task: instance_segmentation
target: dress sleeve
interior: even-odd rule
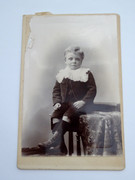
[[[94,99],[96,95],[97,90],[96,89],[96,84],[93,76],[91,72],[89,70],[88,72],[88,76],[87,87],[88,91],[87,92],[83,99],[83,101],[87,103],[88,102],[93,102]]]
[[[54,86],[52,95],[53,101],[53,105],[55,105],[57,103],[61,103],[61,94],[60,83],[57,81],[56,80],[55,86]]]

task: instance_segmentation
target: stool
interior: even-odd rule
[[[68,132],[68,140],[69,148],[68,146],[69,155],[71,156],[72,155],[74,151],[73,138],[73,134],[75,131],[76,135],[77,147],[77,155],[80,156],[81,154],[81,148],[80,139],[82,139],[78,129],[73,127],[72,126]],[[53,128],[53,123],[51,119],[51,131]],[[84,150],[84,155],[85,153],[85,148]]]
[[[68,149],[69,147],[69,155],[71,156],[72,155],[74,151],[73,140],[73,132],[76,132],[76,136],[77,146],[77,155],[80,156],[81,155],[81,151],[80,140],[80,136],[79,132],[75,131],[73,131],[69,130],[68,134],[69,133],[68,141],[69,145]]]

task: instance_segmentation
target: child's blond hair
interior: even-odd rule
[[[76,54],[80,56],[83,61],[84,57],[84,53],[79,46],[69,46],[69,47],[65,49],[64,54],[65,58],[67,54],[67,53],[71,53]]]

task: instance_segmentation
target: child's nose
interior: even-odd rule
[[[73,62],[76,62],[76,59],[73,58]]]

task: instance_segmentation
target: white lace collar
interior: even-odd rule
[[[88,71],[90,71],[90,70],[89,68],[85,68],[83,67],[76,70],[72,70],[67,67],[64,69],[60,70],[58,74],[56,75],[56,79],[60,84],[65,77],[65,79],[67,78],[71,80],[76,81],[87,82],[88,78]]]

